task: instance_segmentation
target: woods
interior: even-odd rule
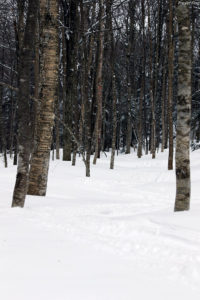
[[[141,161],[144,155],[151,155],[155,160],[158,152],[168,151],[169,155],[165,167],[173,171],[173,158],[175,153],[176,190],[175,211],[189,210],[190,204],[190,149],[195,150],[200,148],[200,50],[199,31],[200,21],[198,1],[174,0],[124,0],[97,0],[93,1],[73,0],[5,0],[0,7],[0,152],[5,167],[9,167],[8,157],[12,158],[17,167],[17,174],[13,197],[12,206],[24,206],[26,194],[45,196],[47,187],[50,152],[56,150],[56,158],[65,161],[72,161],[72,165],[76,166],[76,155],[82,156],[86,171],[86,177],[91,177],[90,164],[97,164],[102,155],[111,152],[110,169],[114,169],[116,154],[121,153],[128,155],[133,151]]]
[[[0,0],[0,206],[0,295],[3,300],[98,300],[199,300],[200,290],[200,200],[199,193],[200,171],[200,1],[194,0]]]

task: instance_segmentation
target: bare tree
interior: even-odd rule
[[[188,2],[187,0],[180,0],[178,5],[177,12],[179,32],[179,50],[178,77],[179,75],[178,84],[177,116],[177,125],[176,148],[176,190],[175,211],[189,210],[190,204],[190,135],[191,111],[191,70],[192,66],[191,59],[191,45],[190,12]]]
[[[54,123],[54,108],[58,77],[58,68],[59,64],[58,55],[58,0],[53,0],[46,6],[46,0],[40,0],[40,42],[41,46],[40,69],[40,75],[39,98],[41,105],[38,116],[38,122],[36,145],[32,157],[29,180],[29,185],[28,194],[35,195],[45,196],[46,194],[48,174],[50,153],[52,138],[52,131]]]
[[[37,15],[39,2],[38,0],[34,1],[29,0],[28,4],[28,8],[27,17],[23,40],[22,44],[20,48],[19,75],[19,95],[18,99],[19,121],[19,157],[16,181],[13,196],[12,206],[18,206],[23,207],[25,202],[26,192],[27,194],[29,168],[31,139],[31,126],[30,107],[29,102],[30,96],[30,73],[32,63],[32,59],[35,36],[36,29]],[[19,14],[22,14],[23,5],[22,0],[19,0]]]
[[[98,59],[96,77],[96,93],[97,111],[95,129],[95,151],[93,163],[96,164],[97,159],[100,155],[101,142],[102,122],[102,97],[103,93],[102,72],[103,62],[104,42],[104,17],[103,19],[104,13],[104,2],[103,0],[99,0],[99,34],[98,43],[99,41],[98,48]]]

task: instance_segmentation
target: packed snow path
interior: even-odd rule
[[[156,160],[152,160],[150,156],[145,156],[141,159],[137,159],[135,154],[128,155],[120,154],[116,159],[115,170],[109,170],[109,157],[102,156],[96,166],[92,166],[91,178],[85,178],[85,172],[83,162],[78,158],[77,166],[73,167],[68,163],[60,161],[51,162],[47,197],[27,197],[25,209],[10,209],[11,201],[16,172],[16,168],[10,165],[8,169],[0,168],[1,199],[0,206],[0,294],[2,300],[141,300],[151,299],[156,300],[193,300],[200,299],[200,195],[199,191],[200,181],[200,151],[192,152],[192,188],[191,211],[173,214],[173,210],[175,194],[175,178],[174,171],[167,171],[167,153],[159,154]]]

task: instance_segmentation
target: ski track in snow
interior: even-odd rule
[[[137,267],[149,273],[153,272],[164,278],[174,281],[178,280],[200,293],[200,202],[198,189],[200,180],[200,150],[192,153],[192,172],[194,167],[192,187],[191,211],[173,214],[173,210],[175,190],[175,176],[173,171],[167,171],[167,153],[159,154],[157,160],[151,160],[150,156],[138,160],[134,155],[122,155],[116,157],[115,170],[109,170],[109,158],[102,157],[96,167],[92,166],[91,178],[84,178],[84,165],[79,158],[76,167],[71,167],[69,163],[59,161],[51,162],[48,191],[46,198],[28,196],[24,210],[19,209],[11,210],[9,204],[11,193],[10,188],[14,182],[15,168],[11,166],[11,171],[0,169],[1,175],[1,182],[4,181],[3,190],[6,200],[1,201],[0,208],[0,213],[2,217],[1,223],[11,221],[14,216],[18,223],[30,224],[39,230],[43,228],[49,232],[53,232],[64,239],[75,241],[77,245],[86,244],[98,250],[120,256],[124,259],[133,261]],[[0,242],[0,252],[7,246],[5,237]]]

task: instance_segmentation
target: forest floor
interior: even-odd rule
[[[200,300],[200,151],[191,152],[192,166],[192,191],[191,208],[190,212],[173,213],[175,194],[175,176],[174,171],[167,171],[167,152],[158,154],[156,160],[152,160],[150,156],[145,156],[139,160],[134,153],[130,155],[121,154],[116,157],[115,170],[109,170],[109,156],[102,155],[96,166],[92,166],[91,173],[91,178],[86,178],[83,162],[78,158],[77,166],[73,168],[69,162],[55,161],[51,162],[47,198],[27,196],[26,204],[24,209],[10,209],[11,201],[16,172],[16,168],[10,164],[8,169],[4,169],[1,161],[0,172],[0,186],[1,190],[0,203],[0,299],[5,300],[154,300]]]

